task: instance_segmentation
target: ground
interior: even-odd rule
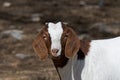
[[[66,22],[70,25],[71,25],[74,30],[79,34],[80,38],[95,39],[110,38],[115,37],[120,35],[120,1],[118,0],[105,0],[105,4],[101,6],[100,4],[99,6],[99,0],[88,0],[73,0],[75,1],[69,0],[18,0],[0,0],[0,80],[59,80],[57,73],[55,69],[51,60],[49,59],[42,61],[38,58],[38,57],[34,52],[32,48],[32,41],[36,35],[44,25],[46,21],[47,22],[54,22],[61,21]]]

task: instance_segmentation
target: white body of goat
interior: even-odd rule
[[[82,80],[120,80],[120,37],[117,37],[117,38],[102,40],[95,40],[91,41],[89,50],[88,55],[85,56],[85,63],[81,76]]]

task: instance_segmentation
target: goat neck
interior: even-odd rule
[[[54,58],[52,59],[58,73],[60,78],[60,80],[81,80],[81,75],[80,75],[82,71],[84,64],[84,57],[85,57],[83,52],[80,50],[79,51],[76,56],[72,57],[74,58],[68,58],[70,59],[67,58],[63,55],[60,57],[56,59],[57,58]]]

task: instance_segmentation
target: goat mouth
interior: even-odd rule
[[[52,54],[49,54],[49,58],[54,59],[60,59],[61,57],[61,55],[57,56],[53,56]]]

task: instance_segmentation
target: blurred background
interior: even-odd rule
[[[95,39],[110,38],[118,36],[120,36],[120,0],[0,0],[0,80],[59,80],[58,77],[57,73],[53,65],[52,61],[49,59],[42,61],[41,62],[34,52],[31,45],[33,40],[36,35],[44,25],[45,22],[56,22],[61,21],[66,22],[70,25],[71,25],[74,30],[80,35],[80,38],[89,39]]]

